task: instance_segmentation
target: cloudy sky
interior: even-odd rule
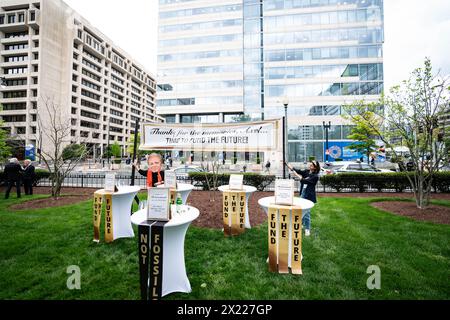
[[[425,56],[430,57],[435,68],[441,69],[443,73],[450,75],[450,0],[384,0],[385,6],[385,37],[384,56],[386,89],[406,78],[413,69],[422,65]],[[118,45],[133,56],[151,72],[156,75],[157,29],[157,22],[158,0],[64,0],[67,4],[77,11]]]

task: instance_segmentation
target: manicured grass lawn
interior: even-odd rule
[[[312,213],[312,236],[303,240],[303,276],[283,275],[269,273],[266,262],[267,254],[267,224],[248,230],[243,236],[225,239],[221,231],[190,227],[185,242],[186,267],[193,291],[189,294],[171,294],[163,299],[450,299],[450,226],[419,222],[380,211],[368,205],[374,199],[322,198]],[[120,239],[111,244],[96,244],[92,242],[92,200],[66,207],[14,212],[7,207],[18,202],[13,195],[12,199],[0,201],[0,299],[131,299],[136,300],[140,299],[137,253],[137,239]],[[68,290],[66,286],[67,277],[66,268],[71,265],[78,265],[81,270],[81,290]],[[369,265],[378,265],[381,270],[381,290],[368,290],[365,284],[369,276],[366,272]],[[440,200],[439,204],[450,205],[450,201]]]

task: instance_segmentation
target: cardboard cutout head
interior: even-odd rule
[[[161,155],[154,153],[153,153],[149,155],[147,160],[148,162],[148,168],[153,172],[157,172],[162,170],[162,159]]]

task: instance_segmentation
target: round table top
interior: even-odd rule
[[[181,183],[177,183],[177,190],[178,192],[191,191],[194,189],[194,186],[190,184]],[[161,188],[166,186],[164,185],[159,185],[156,187],[160,187]]]
[[[312,201],[308,200],[298,197],[294,197],[293,205],[294,207],[298,207],[304,210],[313,208],[314,207],[314,203]],[[276,197],[273,196],[269,197],[265,197],[258,200],[258,204],[263,207],[268,208],[270,204],[275,204],[275,198]]]
[[[118,186],[118,191],[116,192],[109,192],[104,190],[106,189],[102,189],[95,191],[95,193],[106,194],[120,195],[138,192],[142,189],[141,188],[140,186]]]
[[[181,205],[181,214],[174,214],[171,220],[165,224],[165,227],[173,227],[192,222],[194,220],[199,216],[199,210],[194,207],[186,205]],[[131,222],[136,225],[146,224],[147,218],[147,208],[143,209],[135,212],[131,217]]]
[[[229,185],[223,185],[218,188],[220,192],[229,191],[236,192],[245,191],[247,193],[252,193],[256,191],[257,189],[255,187],[246,185],[243,185],[243,190],[231,190],[229,189]]]

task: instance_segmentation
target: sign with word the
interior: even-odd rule
[[[294,192],[294,180],[286,179],[279,179],[275,181],[275,203],[279,205],[291,205],[293,204]]]
[[[230,175],[229,184],[229,189],[232,190],[243,190],[243,175],[232,174]]]
[[[228,237],[229,236],[238,235],[245,232],[245,223],[246,201],[246,196],[245,192],[237,192],[225,191],[223,194],[223,219],[224,235]]]
[[[108,243],[114,241],[113,226],[112,197],[112,194],[108,192],[100,190],[94,193],[93,216],[94,233],[94,237],[93,241],[98,243],[100,240],[100,226],[101,222],[102,210],[103,196],[105,199],[105,242]]]
[[[177,189],[177,181],[176,174],[174,170],[168,170],[164,171],[164,186],[171,189]]]
[[[170,197],[170,188],[149,188],[148,193],[147,220],[169,221],[170,217],[169,205]]]
[[[269,218],[268,225],[269,268],[270,272],[289,273],[289,267],[292,274],[302,274],[302,269],[301,262],[302,258],[301,247],[302,219],[302,209],[297,209],[295,208],[291,210],[281,206],[271,205],[273,206],[269,206],[268,217]],[[291,238],[291,243],[289,243],[289,238]],[[289,246],[291,249],[289,252]]]
[[[172,150],[211,151],[253,152],[262,151],[271,151],[278,150],[282,144],[280,131],[282,127],[280,119],[276,120],[271,120],[255,122],[239,123],[213,124],[184,124],[162,123],[143,123],[141,135],[143,138],[139,150]]]

